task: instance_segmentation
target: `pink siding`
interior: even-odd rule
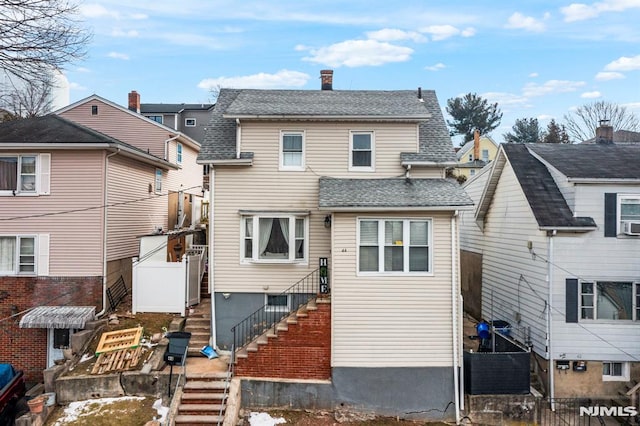
[[[98,100],[94,100],[79,105],[74,108],[59,114],[63,117],[96,130],[148,152],[160,158],[165,158],[165,141],[175,135],[170,132]],[[95,104],[98,108],[98,115],[92,115],[90,111]]]
[[[50,234],[49,276],[95,276],[102,275],[102,211],[103,197],[102,188],[104,151],[69,151],[51,151],[51,195],[28,197],[29,196],[3,197],[0,201],[0,219],[34,215],[52,214],[47,216],[10,220],[0,220],[0,234],[8,235],[25,234]],[[60,214],[58,213],[87,208],[96,206],[96,209]]]
[[[167,230],[168,192],[164,185],[167,181],[164,178],[162,194],[149,193],[149,184],[154,188],[155,172],[155,167],[137,162],[132,159],[119,155],[109,158],[109,165],[108,204],[121,203],[125,204],[108,208],[107,219],[108,234],[107,238],[108,244],[107,255],[108,261],[139,255],[138,236],[152,233],[156,225],[161,225]]]

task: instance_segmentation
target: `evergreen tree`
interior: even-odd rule
[[[548,143],[567,144],[571,142],[564,125],[558,125],[553,118],[549,123],[542,139],[542,143]]]
[[[536,143],[540,142],[542,135],[537,118],[525,118],[523,119],[517,119],[512,128],[512,132],[507,133],[503,135],[504,139],[506,143]]]
[[[490,104],[487,100],[474,93],[468,93],[462,97],[452,98],[447,101],[446,112],[454,119],[451,121],[447,120],[447,124],[450,126],[452,135],[464,135],[464,140],[463,144],[473,139],[474,130],[478,129],[481,134],[488,134],[493,130],[499,126],[503,114],[498,107],[497,103]]]

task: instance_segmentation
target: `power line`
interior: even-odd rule
[[[97,206],[74,209],[63,211],[45,213],[11,217],[7,218],[0,218],[0,221],[4,221],[21,220],[26,219],[47,217],[79,212],[83,212],[111,207],[116,207],[140,202],[167,196],[170,194],[155,194],[151,196],[130,200]],[[202,186],[198,185],[188,188],[181,189],[181,191],[187,191],[193,189],[200,188]]]

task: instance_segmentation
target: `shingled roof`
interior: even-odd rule
[[[393,208],[412,209],[422,208],[429,209],[445,208],[449,209],[457,207],[462,208],[473,206],[473,202],[457,183],[443,179],[408,179],[403,178],[369,179],[345,179],[322,177],[319,182],[319,209],[338,210],[352,210],[364,209],[369,210]]]
[[[546,166],[529,152],[529,148],[535,151],[536,145],[532,144],[503,144],[502,147],[525,195],[540,228],[596,228],[596,223],[592,217],[575,217]],[[580,159],[573,158],[574,162]]]
[[[582,144],[530,144],[530,149],[570,179],[640,179],[640,167],[636,166],[640,163],[640,145]]]
[[[197,160],[202,163],[237,159],[236,146],[236,119],[250,117],[255,119],[310,120],[334,121],[339,120],[368,121],[404,121],[420,123],[418,152],[400,154],[400,160],[406,163],[455,163],[455,156],[448,131],[434,91],[426,90],[421,91],[422,99],[418,99],[418,92],[409,90],[397,91],[271,90],[236,89],[221,89]],[[252,153],[243,153],[240,157],[250,157]]]
[[[140,103],[140,112],[144,114],[147,113],[165,113],[169,114],[174,113],[179,113],[186,110],[195,111],[205,111],[210,109],[215,105],[211,104],[190,104],[180,103],[176,104],[160,103]]]

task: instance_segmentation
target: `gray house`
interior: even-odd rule
[[[235,340],[229,329],[253,313],[295,310],[297,295],[290,289],[315,277],[320,265],[328,265],[328,280],[313,282],[302,292],[323,293],[322,304],[331,303],[328,315],[310,325],[295,344],[278,353],[278,366],[271,374],[290,379],[323,378],[324,390],[308,400],[331,405],[341,403],[384,414],[450,419],[459,414],[460,389],[457,385],[461,362],[458,257],[458,211],[471,208],[471,201],[455,182],[445,179],[446,168],[455,165],[454,152],[435,93],[428,90],[378,91],[354,91],[332,90],[332,71],[322,71],[322,90],[222,90],[197,162],[210,165],[211,210],[209,278],[214,302],[216,345],[229,349]],[[251,376],[269,371],[274,358],[264,357],[260,368],[252,369],[247,363],[258,362],[262,353],[275,353],[270,346],[287,344],[269,337],[266,347],[263,339],[236,371],[254,371]],[[315,336],[328,336],[320,349]],[[303,316],[313,319],[314,312],[305,310]],[[288,324],[305,322],[297,318]],[[300,396],[295,403],[303,408]]]
[[[487,319],[505,320],[513,326],[517,338],[533,348],[549,397],[594,397],[617,394],[628,384],[640,378],[640,273],[640,169],[636,166],[640,160],[640,146],[601,144],[562,145],[550,144],[503,144],[491,166],[462,186],[476,203],[476,211],[461,214],[462,277],[482,277],[467,286],[482,286],[481,316]],[[474,264],[478,266],[475,271],[467,270]]]

